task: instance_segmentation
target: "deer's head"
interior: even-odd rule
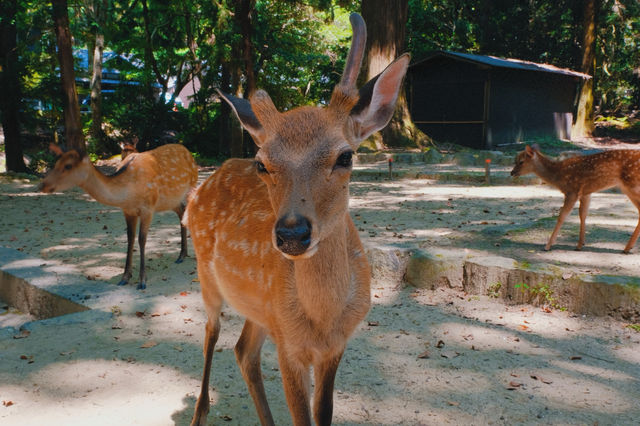
[[[359,15],[353,14],[350,18],[353,30],[353,39],[341,81],[334,89],[329,106],[325,108],[305,106],[282,113],[277,110],[266,91],[258,90],[248,100],[220,94],[229,102],[243,126],[252,136],[259,149],[255,158],[256,171],[267,187],[276,220],[272,236],[273,246],[290,259],[310,257],[315,253],[318,243],[335,231],[337,226],[344,224],[348,210],[348,182],[351,174],[353,154],[361,142],[374,132],[386,126],[394,111],[398,93],[410,59],[407,54],[400,57],[358,91],[355,86],[363,56],[366,38],[365,23]]]
[[[511,172],[511,176],[520,176],[535,172],[535,167],[534,162],[536,155],[539,155],[539,149],[537,145],[533,145],[531,148],[528,144],[523,151],[519,152],[516,156],[515,165]]]
[[[90,162],[86,153],[81,153],[74,149],[63,151],[58,145],[50,144],[49,149],[59,157],[55,164],[54,168],[44,177],[39,186],[40,192],[49,193],[63,191],[73,187],[79,185],[87,179]]]

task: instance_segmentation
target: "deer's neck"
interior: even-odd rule
[[[128,186],[119,184],[116,183],[114,177],[106,176],[101,172],[92,164],[90,164],[87,179],[81,184],[79,186],[100,203],[113,206],[121,206],[124,201],[128,198]]]
[[[323,324],[329,327],[332,326],[326,323],[332,318],[339,320],[343,311],[351,299],[354,292],[349,257],[347,239],[347,227],[345,223],[339,225],[335,231],[330,236],[319,243],[317,253],[309,259],[302,259],[294,262],[295,266],[295,282],[297,295],[306,316],[316,325]]]
[[[536,170],[536,174],[542,179],[546,182],[554,186],[558,187],[562,186],[562,177],[560,172],[562,168],[562,162],[553,160],[541,154],[537,154],[535,160]]]

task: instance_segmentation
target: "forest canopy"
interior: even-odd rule
[[[361,1],[317,0],[229,0],[172,2],[157,0],[70,0],[66,3],[72,40],[73,62],[81,120],[89,151],[100,156],[118,153],[120,142],[138,143],[141,150],[177,140],[202,157],[225,157],[231,155],[250,155],[254,144],[238,130],[229,110],[220,103],[216,89],[244,97],[258,87],[267,90],[281,111],[303,104],[325,104],[341,72],[351,36],[348,15],[363,8]],[[399,2],[382,2],[373,13],[386,13],[403,3],[407,8],[404,46],[416,63],[435,50],[448,50],[540,62],[576,70],[583,66],[586,3],[595,5],[595,59],[590,73],[593,77],[593,110],[600,115],[633,116],[640,107],[640,3],[636,0],[536,0],[524,2],[515,0],[407,0]],[[18,125],[19,143],[25,152],[44,151],[49,142],[64,142],[64,104],[52,1],[35,0],[3,0],[0,10],[0,32],[2,36],[0,87],[3,99],[0,114],[7,139],[6,123]]]

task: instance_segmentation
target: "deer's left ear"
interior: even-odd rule
[[[402,81],[406,73],[410,60],[410,54],[403,54],[387,67],[384,71],[364,85],[359,92],[359,100],[352,110],[350,115],[353,125],[355,139],[358,143],[365,139],[376,131],[385,127],[393,115]]]

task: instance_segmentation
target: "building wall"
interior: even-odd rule
[[[409,74],[410,108],[413,120],[422,131],[439,142],[451,142],[475,148],[499,148],[505,144],[551,137],[569,139],[576,86],[575,78],[554,73],[492,68],[487,66],[440,56],[411,67]],[[485,92],[487,103],[485,107]]]
[[[442,142],[450,142],[479,148],[483,147],[484,92],[487,70],[470,63],[452,60],[444,57],[437,57],[422,66],[412,68],[410,76],[410,109],[415,124],[425,133],[436,140]]]
[[[492,69],[489,77],[490,81],[489,113],[487,137],[487,146],[492,147],[523,141],[530,141],[541,138],[549,138],[570,139],[570,131],[573,117],[574,101],[576,85],[573,77],[543,72],[520,71],[504,69]]]

